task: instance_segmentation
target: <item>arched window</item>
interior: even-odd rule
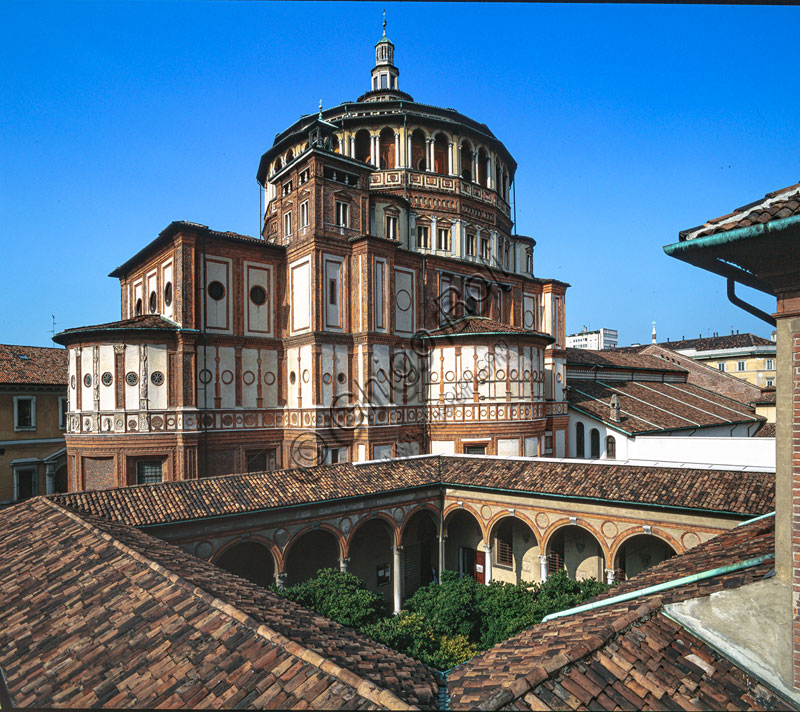
[[[361,129],[356,133],[355,140],[355,159],[365,163],[370,162],[371,152],[371,142],[369,132],[365,129]]]
[[[439,133],[435,138],[434,143],[434,172],[441,174],[448,174],[448,160],[447,156],[448,148],[448,142],[446,138],[443,134]]]
[[[591,459],[600,459],[600,439],[599,432],[596,428],[592,428],[590,432],[590,455]]]
[[[584,424],[579,421],[576,425],[575,433],[576,439],[576,458],[585,458],[585,433]]]
[[[472,148],[468,141],[464,141],[460,148],[460,159],[461,177],[465,180],[472,181]]]
[[[614,436],[609,435],[606,439],[606,455],[607,459],[616,459],[616,444]]]
[[[418,170],[422,171],[426,170],[427,165],[426,156],[426,138],[424,133],[419,129],[415,129],[412,134],[411,139],[411,155],[412,159],[411,164],[412,168]]]
[[[386,127],[380,132],[379,139],[379,167],[382,169],[391,169],[395,168],[395,132],[390,128]]]
[[[487,187],[488,177],[487,179],[488,158],[484,149],[480,148],[478,152],[477,161],[477,168],[478,170],[477,181],[482,187]]]

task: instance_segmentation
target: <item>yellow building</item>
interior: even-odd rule
[[[0,507],[35,495],[67,490],[65,442],[64,438],[67,384],[67,358],[65,349],[7,345],[0,345]]]
[[[774,387],[776,380],[776,345],[774,341],[749,333],[726,335],[715,335],[710,337],[662,343],[660,345],[704,363],[728,374],[744,380],[761,388]]]

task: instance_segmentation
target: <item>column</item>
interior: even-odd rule
[[[374,135],[371,138],[371,162],[374,167],[379,167],[378,142],[378,137]]]
[[[350,157],[355,158],[355,136],[351,135],[349,139],[349,155]]]
[[[499,264],[501,263],[499,251],[498,239],[498,235],[497,231],[490,231],[491,241],[491,251],[492,259],[491,261],[495,264]]]
[[[615,582],[615,573],[614,569],[605,569],[606,579],[606,583],[609,585],[613,585]]]
[[[412,161],[412,142],[411,135],[407,133],[407,149],[405,161],[405,166],[408,168],[413,168]]]
[[[540,575],[540,579],[542,583],[546,581],[548,577],[548,563],[546,555],[539,555]]]
[[[442,573],[445,569],[445,547],[447,535],[440,532],[438,539],[438,582],[441,583]]]
[[[448,142],[448,175],[454,175],[453,168],[453,146],[454,146],[453,142]]]
[[[433,172],[433,142],[431,138],[426,138],[426,172]]]
[[[492,577],[492,546],[488,545],[484,545],[485,553],[484,576],[484,582],[487,586],[491,583]]]
[[[348,571],[348,567],[350,559],[349,557],[344,557],[339,559],[339,567],[341,572],[345,573]]]
[[[279,572],[275,574],[275,578],[276,586],[280,589],[284,589],[286,585],[287,574],[284,572]]]
[[[401,554],[402,550],[402,546],[392,547],[393,557],[393,571],[392,575],[393,595],[393,612],[396,616],[400,612],[402,603],[402,591],[401,587],[402,565],[402,559]]]
[[[473,149],[472,156],[472,182],[477,184],[478,180],[478,151]]]
[[[494,187],[495,179],[493,167],[493,157],[491,154],[487,159],[487,188],[493,189]]]
[[[394,168],[400,168],[401,165],[400,160],[400,136],[399,132],[395,132],[394,136],[395,140],[395,164]]]
[[[435,215],[431,217],[431,228],[430,226],[431,233],[429,236],[429,248],[433,251],[439,250],[438,249],[437,219]]]
[[[55,475],[56,463],[52,462],[45,462],[46,476],[46,494],[50,495],[55,492],[54,481]]]
[[[453,246],[452,244],[453,253],[456,257],[460,257],[465,253],[464,240],[463,220],[457,219],[453,221]]]

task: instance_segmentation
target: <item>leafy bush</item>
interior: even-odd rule
[[[406,609],[397,616],[389,615],[381,596],[368,590],[363,582],[355,575],[332,569],[321,569],[313,578],[285,589],[279,593],[344,625],[351,626],[377,641],[442,670],[451,668],[540,621],[548,614],[576,606],[606,590],[608,586],[594,579],[588,579],[577,582],[570,579],[565,571],[554,573],[542,584],[522,582],[515,584],[493,581],[487,586],[453,572],[443,571],[441,583],[432,583],[420,589],[406,601]]]
[[[362,580],[353,574],[333,569],[320,569],[314,577],[278,592],[282,595],[342,624],[359,629],[366,625],[375,621],[387,613],[382,597],[367,589]]]

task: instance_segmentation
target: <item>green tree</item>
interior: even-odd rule
[[[313,578],[307,580],[286,588],[278,593],[344,625],[359,629],[378,620],[386,611],[385,605],[381,596],[367,589],[363,581],[353,574],[333,569],[320,569]]]

